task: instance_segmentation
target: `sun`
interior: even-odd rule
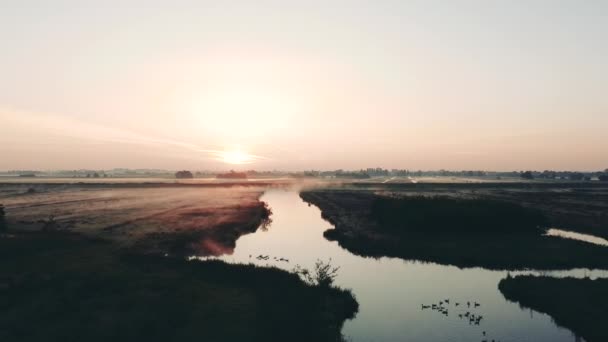
[[[221,152],[220,157],[223,162],[230,164],[246,164],[254,162],[254,156],[240,150],[231,150],[229,151],[225,151]]]

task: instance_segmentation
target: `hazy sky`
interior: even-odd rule
[[[193,169],[244,168],[269,169],[323,169],[376,167],[423,169],[488,169],[492,170],[559,169],[595,170],[608,168],[608,1],[353,1],[202,1],[83,1],[52,1],[0,0],[0,169],[148,168]],[[224,162],[248,162],[252,164],[232,166]]]

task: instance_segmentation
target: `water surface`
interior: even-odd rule
[[[604,246],[608,246],[608,240],[603,238],[591,235],[554,228],[552,228],[547,231],[546,236],[552,236],[582,241],[587,242],[593,244]]]

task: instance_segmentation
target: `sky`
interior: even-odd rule
[[[0,169],[107,169],[116,167],[208,170],[221,169],[354,169],[372,167],[423,169],[545,170],[602,170],[608,167],[608,1],[458,1],[357,1],[264,1],[156,1],[57,1],[0,0]]]

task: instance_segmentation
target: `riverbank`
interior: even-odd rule
[[[422,229],[418,226],[397,226],[400,217],[386,216],[379,218],[374,206],[378,199],[395,198],[395,193],[378,195],[374,190],[314,189],[300,192],[303,200],[320,207],[323,217],[334,225],[335,229],[327,230],[324,234],[326,238],[337,241],[343,247],[355,254],[376,257],[385,256],[439,263],[461,267],[484,267],[490,269],[529,269],[608,268],[608,248],[582,242],[544,236],[534,227],[543,221],[525,207],[518,207],[509,202],[500,202],[483,198],[472,201],[487,201],[485,208],[491,211],[482,213],[488,221],[484,227],[474,216],[480,214],[477,205],[468,206],[461,201],[468,199],[461,196],[443,197],[440,206],[416,204],[422,211],[412,211],[406,221],[438,225]],[[524,216],[516,217],[521,213],[533,220],[527,233],[520,229],[506,230],[504,222],[517,224],[518,228],[527,227],[521,221]],[[478,225],[475,232],[465,231],[462,227],[469,227],[471,223]],[[459,211],[467,211],[457,215],[451,207],[450,200]],[[398,207],[390,215],[403,215]],[[465,220],[465,224],[457,220]]]
[[[579,336],[583,337],[588,342],[602,342],[608,340],[608,331],[605,327],[604,321],[608,314],[608,279],[598,279],[594,280],[588,279],[560,278],[525,276],[516,276],[500,280],[499,289],[506,299],[517,303],[521,306],[550,315],[558,325],[569,329]]]
[[[45,340],[128,341],[136,340],[157,341],[188,341],[192,340],[227,341],[261,340],[268,341],[335,341],[340,339],[341,326],[345,320],[354,316],[358,305],[350,292],[335,288],[323,288],[307,285],[297,275],[273,268],[262,268],[251,265],[233,265],[215,261],[200,262],[168,257],[135,254],[110,242],[65,232],[11,232],[0,235],[0,339],[7,341],[36,341]]]

